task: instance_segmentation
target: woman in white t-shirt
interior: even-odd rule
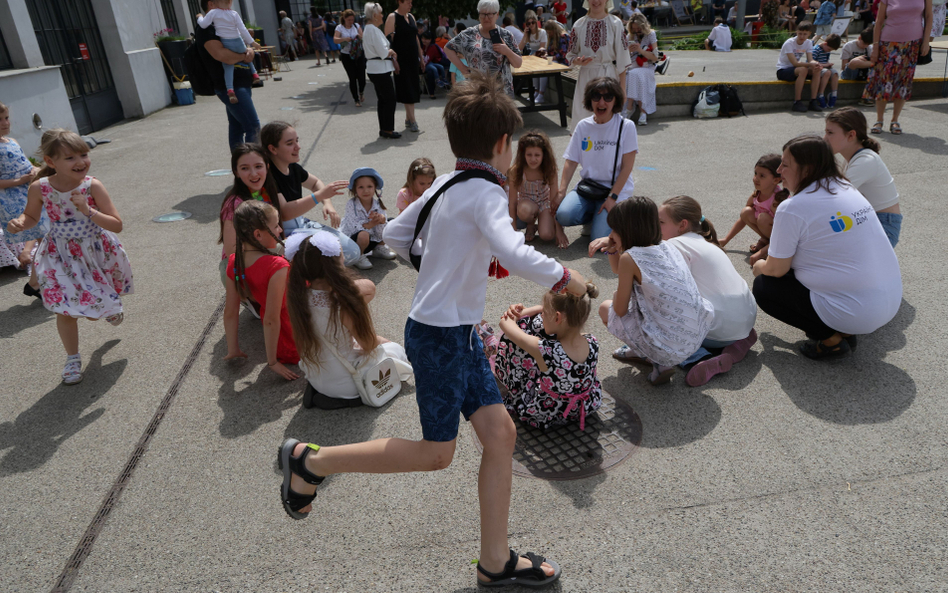
[[[341,46],[341,60],[349,81],[349,88],[356,107],[361,107],[364,100],[364,92],[366,84],[366,62],[363,55],[352,55],[352,43],[362,40],[363,34],[360,27],[355,21],[356,15],[352,9],[346,9],[342,15],[342,21],[336,28],[334,34],[334,42]]]
[[[805,356],[815,359],[838,357],[849,353],[856,345],[855,335],[871,333],[889,322],[898,312],[902,296],[902,284],[898,260],[870,203],[841,174],[828,143],[816,136],[802,136],[789,141],[784,147],[779,173],[791,196],[778,205],[767,259],[755,263],[753,293],[760,308],[776,319],[803,330],[811,340],[799,348]]]
[[[558,222],[564,227],[589,224],[591,240],[606,237],[611,231],[606,220],[609,212],[617,202],[630,198],[634,188],[632,172],[638,147],[635,124],[621,116],[623,93],[618,81],[610,76],[592,79],[584,90],[583,107],[594,114],[577,123],[564,156],[565,161],[558,193],[552,208]],[[578,165],[581,169],[582,179],[574,190],[566,192]],[[621,145],[617,144],[621,130]],[[582,189],[587,186],[592,192]],[[599,186],[598,192],[594,184]]]
[[[547,32],[539,25],[537,15],[532,11],[525,12],[524,32],[518,44],[519,48],[524,55],[533,55],[539,57],[545,57],[548,40]],[[545,77],[533,78],[533,83],[536,90],[535,103],[543,103],[548,79]]]
[[[840,154],[847,162],[843,172],[852,184],[872,205],[893,248],[898,244],[903,217],[899,205],[899,195],[892,177],[878,153],[881,145],[867,134],[867,121],[861,111],[852,107],[845,107],[836,110],[826,116],[825,133],[824,138],[829,144],[835,154]]]

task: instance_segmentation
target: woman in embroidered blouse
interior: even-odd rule
[[[631,62],[628,40],[620,19],[607,13],[611,8],[611,0],[586,0],[584,6],[589,12],[576,22],[570,34],[570,48],[567,55],[570,64],[582,66],[575,88],[570,126],[571,131],[579,121],[593,114],[583,107],[583,94],[588,82],[600,77],[608,77],[616,79],[624,93],[626,85],[626,70]],[[624,105],[625,97],[617,97],[618,105]]]
[[[504,85],[507,95],[513,95],[513,83],[512,68],[519,68],[522,63],[522,55],[510,32],[495,25],[499,11],[499,4],[497,0],[480,0],[478,4],[479,26],[466,29],[454,37],[444,48],[445,54],[463,76],[469,77],[471,70],[477,70],[489,75],[499,75]],[[494,29],[499,33],[502,43],[491,44],[490,34]]]

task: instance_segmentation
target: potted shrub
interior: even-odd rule
[[[188,43],[185,37],[177,35],[175,31],[169,28],[161,30],[154,34],[155,43],[162,53],[166,61],[166,70],[170,69],[169,74],[177,79],[182,80],[188,75],[184,65],[184,56]]]

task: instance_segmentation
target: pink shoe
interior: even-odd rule
[[[731,356],[733,363],[741,362],[749,350],[757,341],[757,335],[755,329],[752,328],[749,334],[746,338],[739,340],[724,348],[722,354],[727,354]]]
[[[725,373],[732,368],[734,361],[731,355],[725,352],[715,357],[703,360],[694,365],[689,371],[686,376],[686,382],[689,386],[694,387],[700,386],[706,384],[713,377],[719,374]]]

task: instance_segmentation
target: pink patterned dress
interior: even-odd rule
[[[134,293],[132,273],[127,256],[115,234],[100,227],[76,209],[70,200],[72,191],[79,191],[86,196],[89,206],[96,206],[90,190],[93,178],[88,175],[78,187],[68,192],[54,190],[46,177],[39,181],[45,209],[50,221],[50,229],[36,251],[35,260],[44,306],[53,313],[74,317],[84,317],[95,320],[118,314],[123,312],[120,295]]]

